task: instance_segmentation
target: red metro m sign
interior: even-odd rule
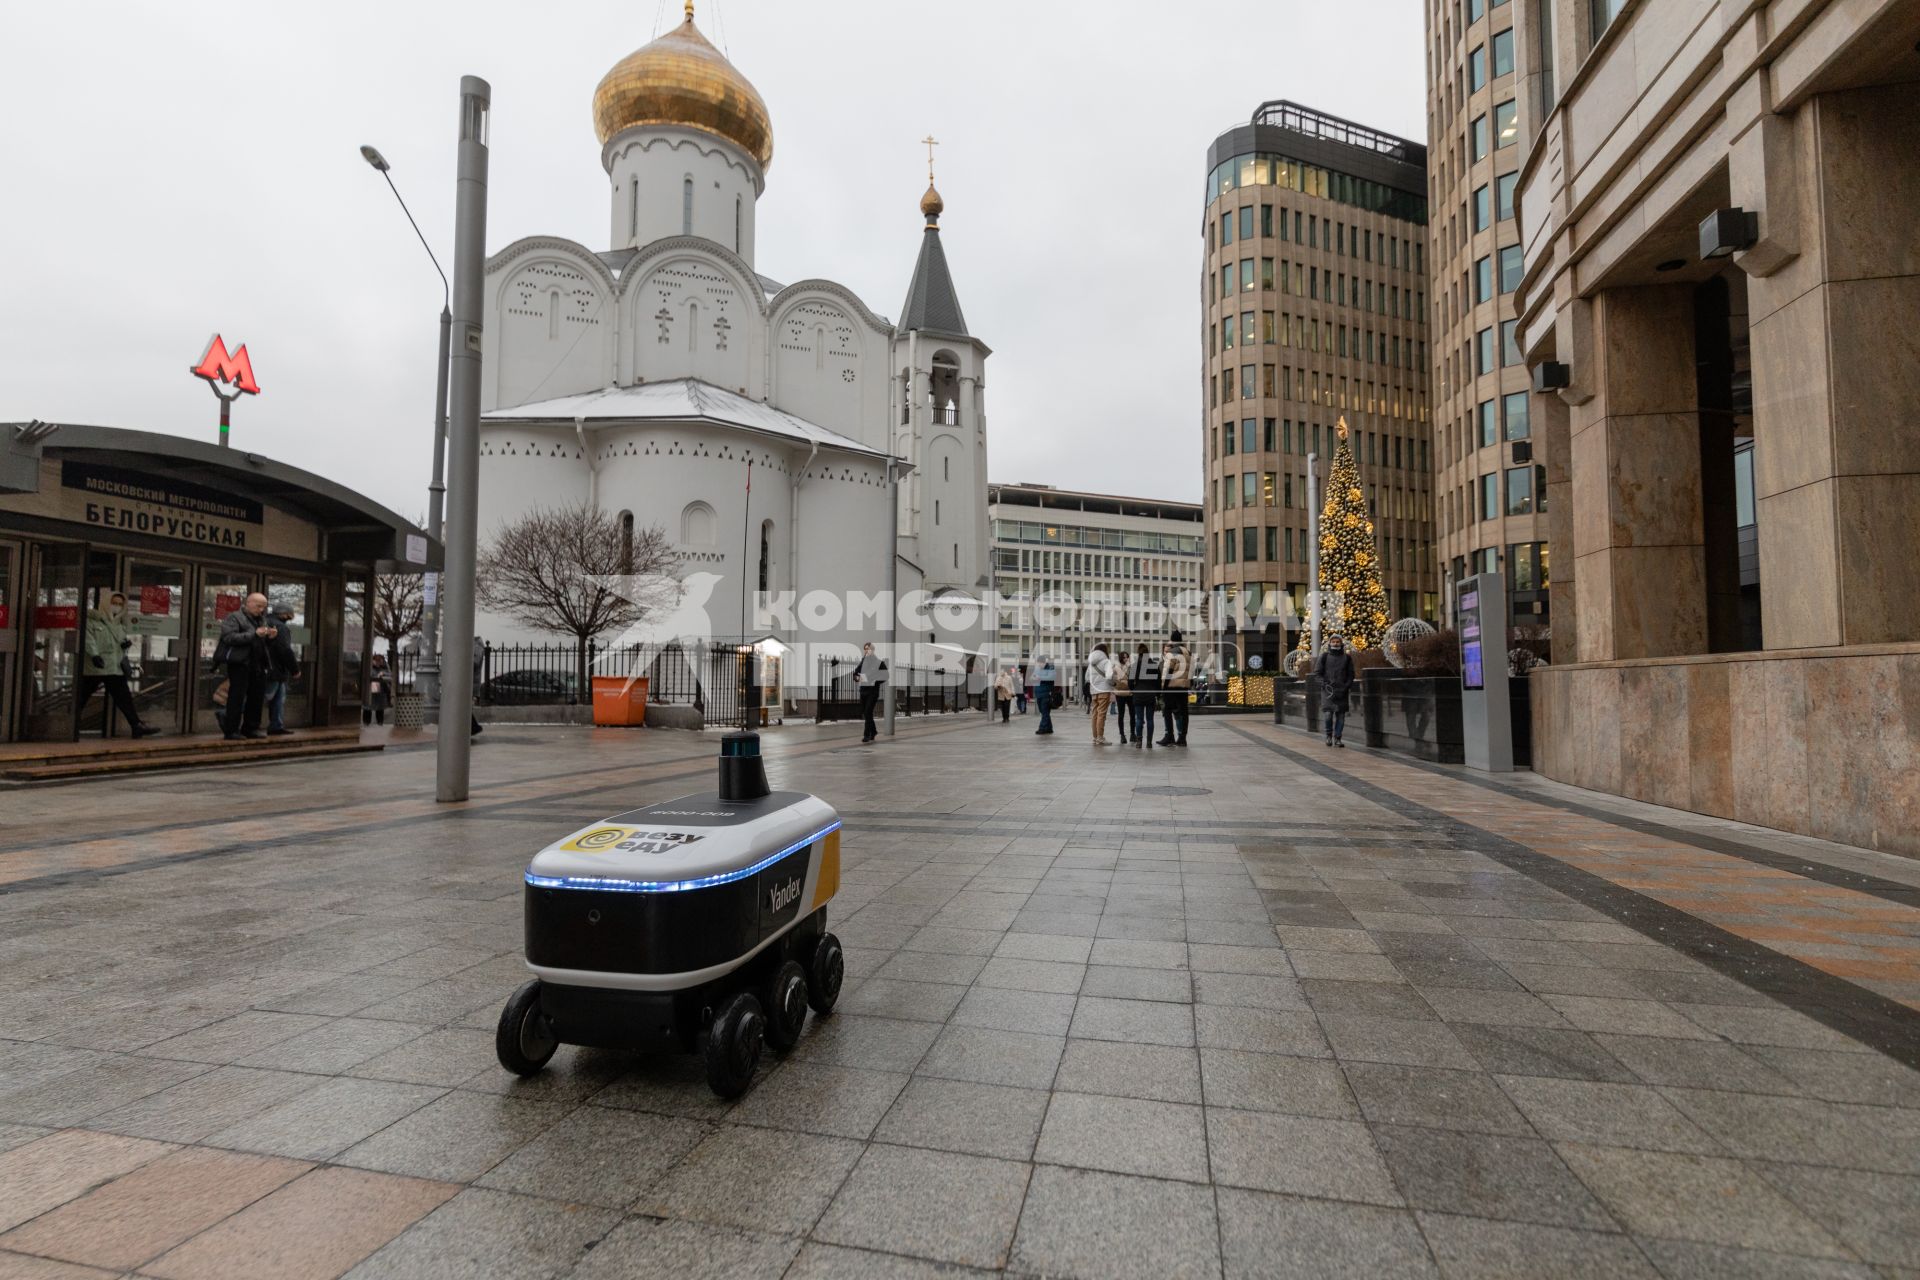
[[[223,447],[227,445],[230,422],[230,404],[241,394],[258,394],[260,389],[253,372],[246,346],[242,343],[230,355],[221,336],[216,332],[210,339],[199,363],[189,369],[191,373],[207,382],[220,402],[219,442]],[[229,393],[222,390],[224,384],[234,389]]]

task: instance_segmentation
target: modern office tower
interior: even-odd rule
[[[1203,512],[1199,504],[1068,491],[1034,484],[991,484],[988,499],[995,590],[1003,601],[1046,600],[1058,605],[1035,612],[1021,609],[1004,610],[994,632],[994,657],[1017,662],[1042,652],[1059,659],[1082,659],[1096,641],[1112,644],[1161,643],[1166,637],[1167,620],[1197,613],[1202,584]]]
[[[1308,575],[1307,454],[1331,460],[1337,420],[1345,416],[1373,513],[1383,582],[1393,617],[1434,617],[1437,610],[1428,407],[1426,150],[1422,145],[1285,101],[1271,101],[1214,140],[1209,150],[1203,222],[1203,445],[1210,623],[1219,642],[1237,647],[1243,666],[1258,655],[1269,670],[1289,645],[1288,622],[1304,612]]]
[[[1514,296],[1522,274],[1516,195],[1521,156],[1515,49],[1515,0],[1430,0],[1427,9],[1431,234],[1429,238],[1433,436],[1436,455],[1437,537],[1443,595],[1449,618],[1455,584],[1474,573],[1500,571],[1507,576],[1509,626],[1550,626],[1545,471],[1537,454],[1529,412],[1528,373],[1515,339]]]
[[[1435,11],[1437,70],[1489,46],[1490,107],[1469,106],[1435,134],[1457,139],[1484,108],[1503,170],[1502,128],[1519,124],[1517,347],[1533,374],[1532,435],[1548,467],[1553,556],[1553,665],[1532,674],[1533,767],[1552,779],[1858,845],[1920,855],[1919,720],[1912,711],[1920,642],[1920,358],[1920,257],[1913,213],[1920,191],[1920,0],[1806,0],[1791,11],[1693,0],[1513,0],[1452,38],[1450,9]],[[1510,11],[1517,94],[1498,74]]]

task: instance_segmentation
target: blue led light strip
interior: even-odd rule
[[[722,885],[752,876],[842,827],[842,822],[836,822],[746,868],[689,880],[664,882],[642,881],[620,878],[577,876],[540,876],[528,870],[524,882],[533,887],[563,889],[582,889],[621,892],[652,893],[678,892]]]

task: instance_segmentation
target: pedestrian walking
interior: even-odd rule
[[[1085,668],[1085,675],[1091,718],[1092,740],[1095,745],[1110,745],[1104,733],[1113,695],[1113,663],[1103,644],[1096,643],[1089,655]]]
[[[1016,678],[1014,669],[1009,666],[1002,666],[996,674],[994,681],[995,702],[1002,724],[1010,723],[1010,713],[1016,690]]]
[[[1018,687],[1017,691],[1018,713],[1023,716],[1028,713],[1029,704],[1033,696],[1031,672],[1028,665],[1023,663],[1018,670]]]
[[[1056,687],[1056,671],[1052,659],[1044,654],[1035,659],[1035,694],[1040,717],[1036,735],[1051,735],[1054,731],[1050,714],[1055,708],[1058,695]]]
[[[1118,724],[1120,745],[1128,745],[1130,740],[1133,699],[1132,694],[1132,675],[1133,659],[1117,643],[1112,658],[1112,674],[1114,717]]]
[[[393,688],[393,676],[385,655],[377,653],[372,657],[366,685],[366,693],[363,705],[363,725],[384,725],[384,717],[391,704]]]
[[[859,692],[864,726],[862,743],[872,742],[878,735],[875,719],[875,707],[887,681],[887,663],[875,653],[872,643],[863,644],[862,655],[854,667],[853,680]]]
[[[1154,745],[1154,729],[1155,711],[1161,689],[1161,661],[1158,654],[1151,651],[1146,643],[1142,642],[1137,645],[1129,678],[1133,704],[1130,727],[1135,749],[1151,749]]]
[[[291,640],[291,611],[284,608],[275,612],[278,633],[269,641],[269,680],[265,701],[269,736],[286,736],[293,732],[284,724],[284,708],[289,684],[298,673],[299,659]],[[377,664],[381,659],[377,654],[374,660]]]
[[[95,687],[104,687],[108,704],[102,731],[111,730],[115,711],[127,722],[131,736],[137,739],[154,732],[139,719],[130,687],[130,677],[134,670],[130,652],[133,642],[125,594],[115,591],[108,595],[104,608],[90,609],[86,621],[83,660],[75,709],[77,716],[89,702]]]
[[[1182,633],[1177,628],[1170,633],[1168,641],[1161,649],[1162,710],[1165,730],[1158,744],[1163,746],[1186,745],[1189,725],[1189,694],[1192,672],[1191,658],[1183,641]]]
[[[1313,672],[1319,683],[1326,745],[1344,749],[1343,733],[1350,692],[1355,678],[1355,668],[1352,656],[1345,650],[1343,637],[1336,635],[1330,638],[1327,648],[1316,661]]]
[[[241,607],[224,618],[216,647],[215,662],[225,666],[228,684],[228,698],[222,724],[224,737],[229,740],[266,738],[260,724],[271,668],[269,644],[279,633],[278,620],[269,616],[266,596],[257,592],[249,594]]]
[[[472,672],[471,694],[474,705],[477,706],[482,687],[487,653],[487,647],[481,636],[476,633],[473,639],[471,652]],[[470,736],[478,736],[483,730],[484,726],[477,720],[477,714],[471,714],[470,719]]]

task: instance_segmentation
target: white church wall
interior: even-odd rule
[[[609,384],[619,324],[613,281],[597,258],[573,242],[545,239],[520,241],[492,259],[486,279],[482,393],[482,411],[601,388]]]
[[[574,432],[570,428],[517,426],[499,427],[482,425],[480,435],[479,499],[479,539],[483,549],[506,526],[534,510],[570,506],[584,501],[589,491],[590,471]],[[476,618],[476,633],[495,644],[558,644],[563,637],[523,626],[503,616],[480,610]]]
[[[758,290],[717,255],[692,248],[680,248],[628,269],[640,271],[625,292],[629,382],[692,377],[755,399],[764,398],[763,363],[765,321]]]
[[[787,287],[774,299],[769,329],[772,371],[768,398],[776,407],[831,428],[875,449],[887,449],[888,371],[886,354],[892,333],[839,286],[820,281],[803,281]]]
[[[889,550],[887,467],[881,459],[823,451],[807,470],[798,487],[796,512],[799,543],[798,585],[801,592],[819,591],[832,597],[839,610],[824,606],[812,619],[827,624],[819,627],[802,626],[795,638],[812,646],[829,645],[858,647],[859,643],[884,639],[884,619],[858,620],[847,613],[848,599],[855,593],[876,597],[886,589]],[[810,661],[805,672],[788,674],[789,683],[809,683],[813,678]]]
[[[639,247],[667,237],[689,235],[702,237],[737,253],[750,264],[754,261],[754,210],[761,181],[757,166],[732,146],[708,134],[684,129],[657,126],[627,131],[609,141],[603,158],[609,170],[612,218],[610,244],[616,247]]]

